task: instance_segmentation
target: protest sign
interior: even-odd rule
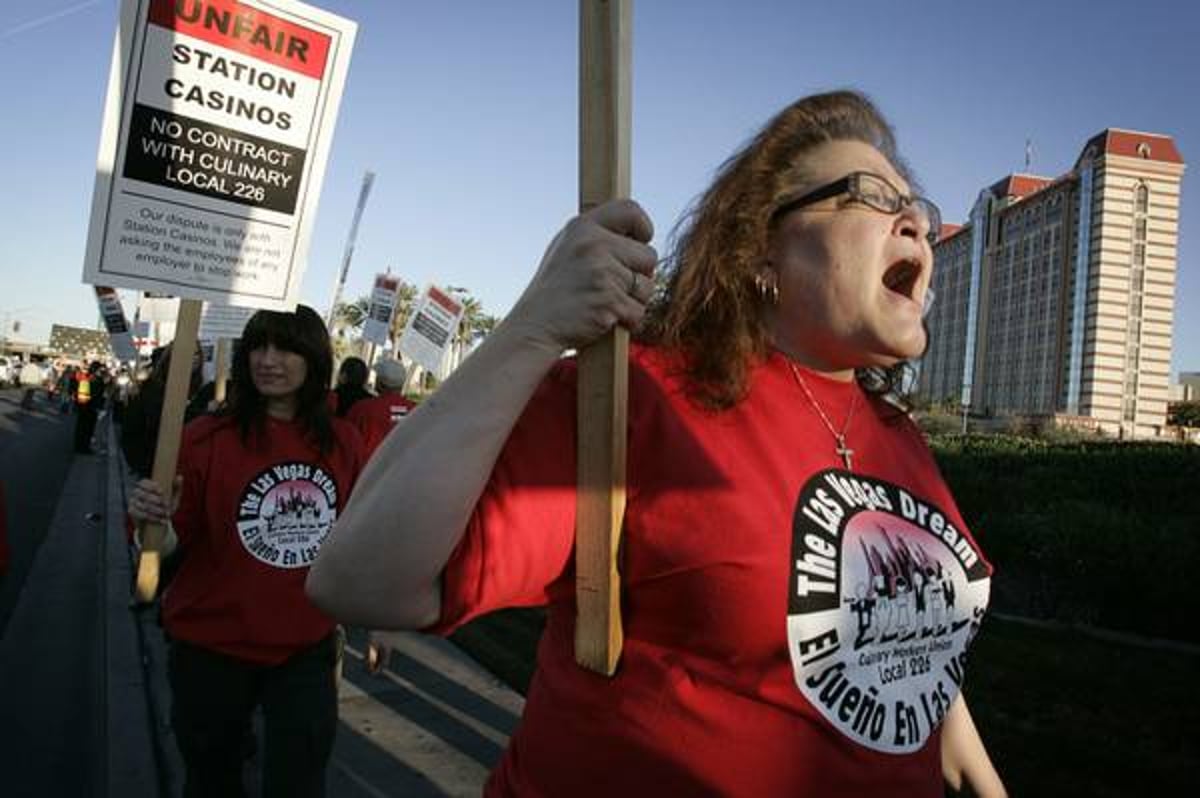
[[[199,329],[199,338],[204,340],[235,339],[240,338],[248,320],[257,311],[253,308],[237,307],[212,303],[205,303],[202,310]]]
[[[441,376],[442,364],[464,312],[464,306],[445,292],[433,286],[428,286],[418,302],[405,327],[398,346],[400,352],[427,370]]]
[[[140,295],[138,302],[138,315],[139,321],[150,323],[175,323],[179,309],[179,300],[173,297],[149,292],[145,292]]]
[[[137,360],[137,352],[130,327],[124,313],[119,296],[115,290],[110,287],[94,286],[100,313],[110,337],[110,343],[114,356],[121,361]]]
[[[370,300],[367,317],[364,322],[362,337],[365,340],[378,345],[387,343],[392,318],[395,308],[400,279],[389,274],[377,274]]]
[[[284,310],[295,307],[335,119],[356,30],[355,23],[300,3],[281,0],[123,0],[106,104],[84,270],[84,282],[154,290],[186,298]]]
[[[208,382],[214,379],[216,374],[216,341],[213,339],[206,339],[201,335],[197,342],[201,363],[201,378],[203,382]]]
[[[240,339],[247,323],[256,310],[252,308],[247,308],[205,303],[201,315],[199,330],[199,338],[203,341],[216,342],[210,357],[206,357],[205,366],[205,379],[214,381],[216,402],[223,402],[226,397],[226,387],[231,365],[230,361],[231,353],[230,341]]]

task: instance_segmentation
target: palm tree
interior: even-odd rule
[[[485,338],[493,332],[495,328],[499,323],[500,319],[494,315],[481,313],[475,323],[472,336],[472,342],[478,342]]]
[[[418,295],[417,286],[402,280],[398,285],[396,303],[389,330],[389,337],[394,348],[395,348],[411,314]]]
[[[369,297],[361,296],[350,302],[342,302],[336,306],[332,315],[332,327],[330,331],[331,337],[345,337],[348,332],[352,334],[360,332],[363,325],[368,315],[370,303]]]
[[[457,332],[454,339],[454,348],[452,358],[452,363],[455,368],[475,345],[488,335],[498,323],[497,317],[484,312],[482,304],[476,298],[464,293],[460,293],[460,299],[463,305],[463,312]]]
[[[466,295],[463,299],[464,310],[457,335],[457,339],[465,348],[470,349],[494,330],[499,321],[497,317],[484,312],[482,304],[473,297]]]
[[[455,336],[456,342],[461,346],[465,346],[473,341],[475,327],[479,318],[482,314],[482,305],[478,300],[468,294],[464,294],[460,297],[463,306],[463,310],[458,329]]]

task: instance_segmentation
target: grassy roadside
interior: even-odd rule
[[[1200,772],[1200,702],[1195,695],[1200,656],[1141,648],[1096,640],[1073,631],[1037,628],[990,618],[976,641],[967,681],[967,693],[977,725],[1012,795],[1090,796],[1094,798],[1141,795],[1169,796],[1194,794],[1196,777]],[[455,634],[453,640],[500,678],[522,693],[527,689],[543,621],[540,610],[506,610],[477,620]]]

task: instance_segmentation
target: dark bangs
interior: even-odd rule
[[[232,386],[230,412],[239,426],[244,443],[251,434],[262,430],[266,415],[266,401],[254,385],[249,365],[249,352],[269,345],[300,355],[307,364],[306,377],[297,394],[296,418],[324,455],[331,449],[333,440],[327,397],[332,375],[332,349],[324,322],[312,308],[300,304],[293,313],[259,310],[248,320],[234,353],[232,368]]]

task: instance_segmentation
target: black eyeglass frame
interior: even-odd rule
[[[855,171],[842,178],[820,187],[797,198],[786,201],[771,214],[772,221],[790,212],[842,194],[848,194],[854,199],[872,209],[887,214],[898,214],[911,205],[916,205],[924,209],[924,213],[929,222],[929,230],[925,236],[931,245],[936,242],[940,234],[941,220],[941,212],[937,205],[922,195],[904,195],[884,177],[871,172]],[[881,207],[877,198],[871,198],[861,189],[860,182],[865,177],[879,182],[888,188],[895,198],[893,207]]]

